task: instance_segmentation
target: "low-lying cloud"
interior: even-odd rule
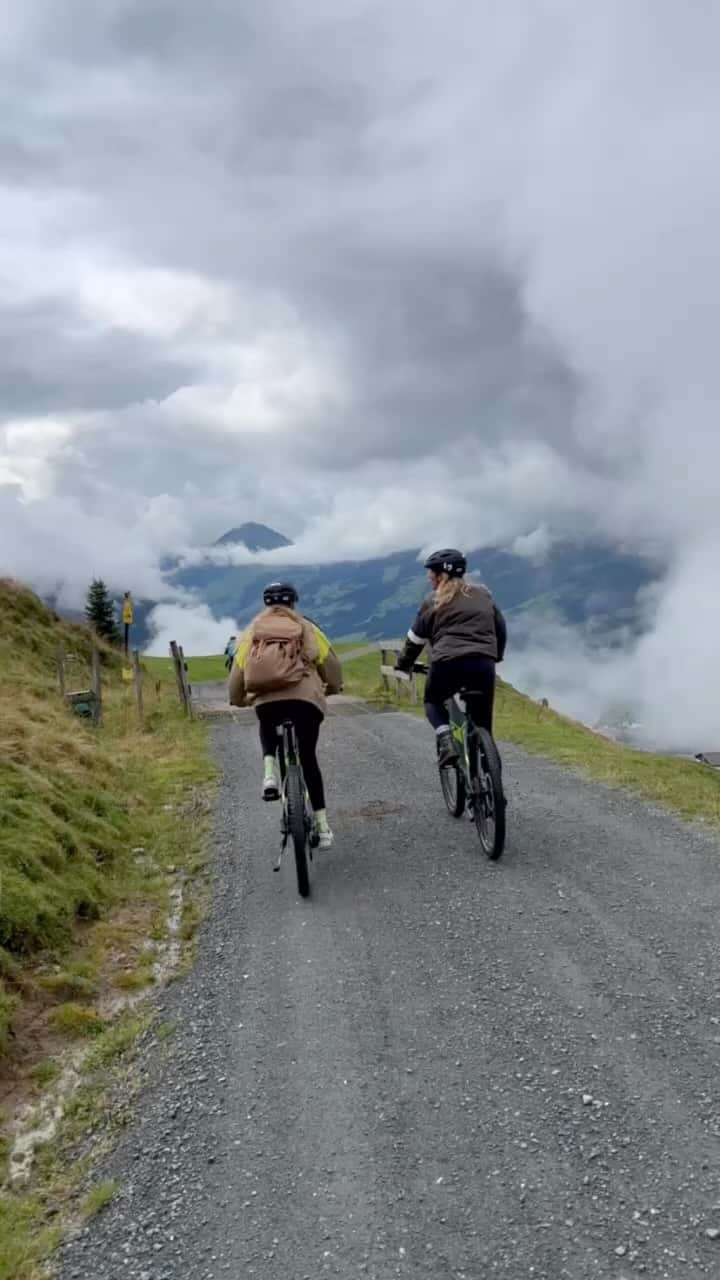
[[[153,636],[146,652],[152,656],[167,656],[170,643],[174,641],[182,645],[185,656],[201,656],[222,654],[230,636],[238,632],[237,622],[230,618],[216,618],[207,605],[161,604],[154,608],[148,617],[148,624]]]
[[[160,598],[162,556],[198,548],[248,518],[271,524],[295,539],[297,560],[352,558],[430,542],[513,546],[532,560],[556,538],[600,536],[661,557],[668,571],[650,636],[625,658],[655,722],[666,726],[668,689],[678,723],[720,736],[720,696],[709,651],[720,527],[717,333],[720,326],[720,261],[716,249],[720,178],[711,147],[720,126],[717,6],[615,0],[590,8],[568,0],[528,0],[502,9],[486,0],[398,0],[393,5],[270,0],[143,6],[128,0],[88,8],[70,0],[28,0],[4,19],[0,103],[5,128],[0,156],[0,572],[18,575],[76,605],[94,572],[134,594]],[[577,687],[624,689],[625,669],[593,653]]]
[[[508,649],[508,657],[501,674],[537,699],[547,697],[551,706],[588,724],[613,731],[627,724],[633,741],[641,745],[694,754],[701,750],[717,750],[720,743],[720,687],[713,658],[720,621],[720,598],[714,590],[707,590],[720,554],[720,540],[694,549],[674,565],[671,571],[644,595],[644,628],[640,636],[629,632],[610,646],[601,638],[548,619],[526,620]]]

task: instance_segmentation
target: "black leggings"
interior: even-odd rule
[[[425,691],[425,709],[427,718],[436,731],[448,725],[448,713],[444,704],[457,692],[463,688],[473,690],[477,696],[472,700],[472,714],[476,724],[492,733],[493,709],[495,681],[495,662],[491,658],[480,655],[470,655],[431,663]]]
[[[323,718],[322,712],[312,703],[296,699],[267,702],[257,707],[256,712],[259,721],[260,739],[264,756],[276,756],[278,747],[277,728],[290,719],[295,727],[301,764],[313,812],[325,809],[324,785],[316,754],[320,728]]]

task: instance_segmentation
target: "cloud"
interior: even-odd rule
[[[540,525],[528,533],[517,536],[511,543],[510,550],[515,554],[538,564],[542,563],[547,557],[555,540],[553,533],[544,525]]]
[[[148,625],[153,636],[146,650],[150,656],[167,656],[171,640],[182,644],[185,657],[215,655],[223,652],[229,636],[238,632],[237,622],[229,618],[216,619],[208,606],[164,604],[153,609],[148,618]]]
[[[162,554],[211,542],[227,527],[255,517],[293,536],[299,558],[355,557],[425,543],[500,544],[540,557],[544,539],[598,535],[664,557],[668,598],[655,623],[674,670],[706,660],[702,641],[665,625],[683,580],[695,594],[686,606],[703,617],[712,582],[707,548],[719,539],[716,333],[720,325],[720,265],[715,244],[720,182],[710,143],[720,121],[720,89],[713,54],[720,31],[720,12],[714,6],[608,0],[590,11],[569,0],[531,0],[511,6],[404,0],[385,6],[315,0],[153,4],[122,0],[89,8],[75,0],[31,0],[4,18],[0,76],[0,279],[0,483],[16,487],[0,503],[5,567],[38,583],[66,580],[69,596],[97,558],[124,583],[157,585]],[[663,663],[645,654],[659,690]]]
[[[513,620],[513,640],[502,674],[535,698],[547,697],[553,707],[590,725],[615,730],[626,720],[634,725],[632,739],[641,745],[694,754],[701,750],[716,750],[720,735],[720,683],[716,675],[716,640],[720,627],[720,596],[711,586],[720,551],[720,539],[715,538],[683,555],[665,577],[644,593],[645,626],[641,633],[615,637],[612,646],[596,634],[584,634],[548,617]]]
[[[55,496],[47,497],[42,501],[24,502],[20,485],[0,484],[0,576],[12,576],[34,585],[41,593],[55,596],[60,606],[74,610],[83,606],[89,583],[93,577],[103,577],[112,590],[131,589],[136,599],[182,598],[182,594],[171,588],[164,582],[157,563],[161,551],[166,548],[174,515],[166,509],[158,511],[157,501],[146,502],[135,527],[108,521],[102,514],[86,514],[70,500]]]

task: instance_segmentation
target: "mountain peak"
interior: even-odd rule
[[[252,522],[246,522],[240,526],[232,529],[223,534],[213,545],[217,547],[232,545],[244,545],[248,551],[253,552],[274,550],[292,545],[291,541],[281,534],[265,525]]]

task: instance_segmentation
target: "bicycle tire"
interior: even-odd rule
[[[448,811],[452,817],[459,818],[463,816],[466,806],[466,791],[464,777],[459,765],[451,765],[439,769],[442,792]]]
[[[298,891],[301,897],[308,898],[310,890],[307,851],[307,833],[302,781],[297,765],[290,765],[287,770],[286,785],[286,798],[289,833],[293,843],[297,877]]]
[[[477,775],[473,781],[474,794],[473,799],[473,820],[483,851],[490,860],[497,861],[501,856],[505,845],[506,827],[506,816],[500,759],[495,742],[487,730],[476,727],[478,751],[478,772],[481,768],[489,780],[493,801],[493,812],[494,828],[492,839],[488,836],[484,818],[484,810],[487,802],[486,795],[481,796],[482,780]]]

